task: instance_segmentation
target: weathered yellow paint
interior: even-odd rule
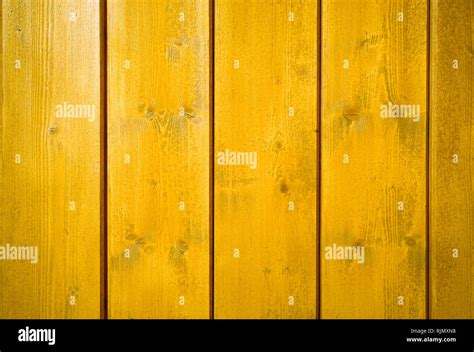
[[[157,1],[109,0],[108,5],[108,151],[109,179],[108,187],[109,287],[109,317],[115,318],[209,318],[210,299],[209,294],[209,67],[209,0],[190,1],[178,0]]]
[[[230,0],[217,0],[215,10],[215,241],[215,318],[316,318],[316,269],[317,225],[316,221],[317,173],[317,0],[290,1]],[[225,151],[257,152],[257,167],[253,170],[249,166],[221,165],[218,153]]]
[[[25,261],[0,261],[0,318],[100,318],[100,95],[100,67],[99,2],[80,0],[72,2],[3,0],[3,48],[2,59],[3,85],[3,109],[1,117],[2,171],[2,195],[0,245],[25,246],[38,246],[39,251],[37,264]],[[95,121],[56,117],[56,106],[65,102],[77,105],[89,105],[95,109]],[[79,14],[75,21],[69,20],[72,12]],[[75,210],[70,210],[70,202],[74,202]]]
[[[426,316],[425,306],[426,188],[426,130],[427,34],[428,1],[322,0],[322,145],[321,282],[321,302],[322,318],[422,318]],[[389,102],[396,104],[419,104],[421,113],[419,123],[409,119],[382,119],[380,106]],[[326,260],[326,246],[365,246],[365,264],[359,264],[353,260]],[[403,210],[398,210],[399,202],[403,202]]]
[[[430,154],[431,158],[430,199],[430,270],[431,296],[430,317],[435,318],[474,318],[474,275],[474,197],[473,188],[474,176],[474,105],[473,94],[474,64],[473,60],[474,36],[474,1],[466,0],[445,1],[433,0],[431,11],[431,103]]]

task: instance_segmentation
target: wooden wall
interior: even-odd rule
[[[3,94],[1,127],[2,161],[2,195],[0,245],[4,247],[37,247],[37,260],[13,260],[1,260],[0,313],[1,318],[95,318],[100,316],[100,219],[100,147],[101,141],[100,40],[99,2],[81,0],[72,2],[4,0],[2,4],[3,72],[2,90]]]
[[[364,262],[322,259],[322,318],[358,318],[423,318],[425,314],[426,231],[427,67],[428,10],[427,1],[378,1],[358,0],[354,1],[329,0],[323,1],[322,64],[322,189],[321,193],[322,211],[321,247],[323,255],[328,246],[364,246]],[[383,118],[382,105],[401,105],[417,105],[420,113],[407,118]]]
[[[431,113],[430,144],[430,243],[431,317],[436,318],[474,318],[473,266],[474,262],[474,118],[474,1],[452,1],[432,0],[431,15],[431,76],[430,109]]]
[[[209,317],[210,290],[209,285],[209,157],[210,153],[209,116],[209,0],[187,1],[151,1],[109,1],[107,14],[108,26],[108,174],[109,314],[111,318],[150,318],[154,317],[197,318]]]
[[[317,44],[315,35],[317,31],[317,2],[313,0],[264,2],[256,1],[217,0],[215,16],[215,159],[215,312],[217,318],[311,318],[316,316],[316,255],[317,142]],[[232,165],[231,153],[252,153],[254,163]],[[221,160],[219,153],[227,154],[225,160]]]
[[[473,182],[473,76],[474,0],[92,0],[2,0],[0,15],[0,87],[0,318],[220,318],[473,318],[474,203]],[[18,248],[25,258],[13,260],[11,252]],[[37,247],[37,260],[31,257]]]

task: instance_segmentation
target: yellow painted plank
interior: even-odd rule
[[[317,0],[282,0],[276,1],[246,0],[217,0],[215,4],[215,273],[215,317],[220,318],[316,318],[316,311],[317,180]]]
[[[209,318],[209,70],[209,0],[188,1],[180,0],[153,1],[109,0],[108,5],[108,154],[109,181],[108,185],[109,317],[115,318]]]
[[[425,306],[426,190],[426,132],[427,30],[428,1],[322,0],[322,116],[321,261],[321,318],[422,318],[426,316]],[[392,106],[386,116],[382,108],[390,103],[402,109],[404,118],[396,118],[396,108]],[[414,105],[411,110],[402,106]]]
[[[99,2],[82,0],[74,1],[45,1],[3,0],[3,71],[2,152],[2,203],[0,243],[2,250],[0,285],[0,318],[99,318],[100,312],[100,78]],[[13,253],[20,247],[29,247],[23,251],[22,260],[11,260]]]
[[[430,270],[431,296],[430,317],[435,318],[474,318],[474,230],[474,142],[474,102],[473,98],[474,62],[474,0],[456,0],[450,1],[432,0],[431,5],[431,109],[430,154],[431,158],[430,199]]]

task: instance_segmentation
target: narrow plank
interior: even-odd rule
[[[220,318],[316,318],[316,270],[317,224],[316,219],[317,177],[317,0],[281,0],[277,1],[243,0],[217,0],[215,10],[215,239],[215,317]],[[254,156],[256,164],[234,165],[230,155],[224,152],[249,152],[248,157]]]
[[[427,21],[428,8],[427,1],[323,0],[322,7],[322,120],[321,257],[321,318],[423,318],[426,314],[425,278],[426,218],[426,141]],[[418,105],[420,114],[418,120],[415,107],[409,118],[383,118],[382,107],[390,102],[399,105]],[[350,259],[352,247],[364,249],[364,258]],[[337,259],[338,247],[349,247],[345,261]]]
[[[109,290],[109,318],[209,318],[209,70],[209,0],[190,1],[178,0],[154,1],[108,0],[108,150],[109,182],[108,186]]]
[[[473,94],[474,64],[473,60],[474,50],[474,0],[459,0],[447,1],[433,0],[431,12],[431,110],[430,155],[431,159],[430,198],[430,270],[431,296],[430,317],[435,318],[474,318],[474,273],[472,269],[474,265],[474,194],[473,189],[474,175],[474,105]]]
[[[100,86],[99,2],[82,0],[72,2],[3,0],[3,88],[2,135],[2,201],[0,246],[38,247],[37,257],[29,260],[2,260],[0,282],[0,318],[100,318]],[[34,251],[28,250],[24,254],[33,255]],[[61,110],[66,102],[66,111]]]

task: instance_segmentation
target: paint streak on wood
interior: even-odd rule
[[[430,212],[431,237],[430,242],[431,318],[474,318],[474,275],[474,194],[473,189],[474,175],[474,96],[474,1],[449,1],[433,0],[432,4],[431,17],[431,126],[430,153],[431,157]]]
[[[322,73],[322,175],[321,253],[322,257],[321,278],[322,282],[321,307],[323,318],[423,318],[426,314],[425,308],[426,186],[426,123],[427,39],[427,1],[323,0],[322,5]],[[328,260],[326,256],[333,245],[364,247],[364,263],[360,264],[354,260]],[[414,113],[408,114],[411,118],[382,118],[381,106],[390,103],[398,105],[419,105],[420,111],[419,122]]]
[[[3,100],[1,125],[2,163],[2,198],[0,244],[4,246],[37,246],[39,251],[36,265],[24,260],[6,260],[1,262],[0,291],[0,318],[99,318],[100,312],[100,71],[99,2],[81,0],[72,2],[3,0],[3,53]],[[81,113],[73,109],[77,118],[58,112],[57,105],[88,107]]]
[[[316,264],[317,130],[317,2],[308,0],[293,1],[217,0],[215,16],[216,49],[215,74],[215,149],[216,156],[215,187],[215,314],[217,318],[316,318]],[[257,165],[228,165],[232,159],[218,157],[224,151],[257,153]]]
[[[109,160],[108,206],[109,240],[109,317],[114,318],[205,318],[209,316],[209,68],[209,4],[208,0],[190,1],[179,0],[161,1],[119,1],[109,0],[108,5],[108,121]]]

